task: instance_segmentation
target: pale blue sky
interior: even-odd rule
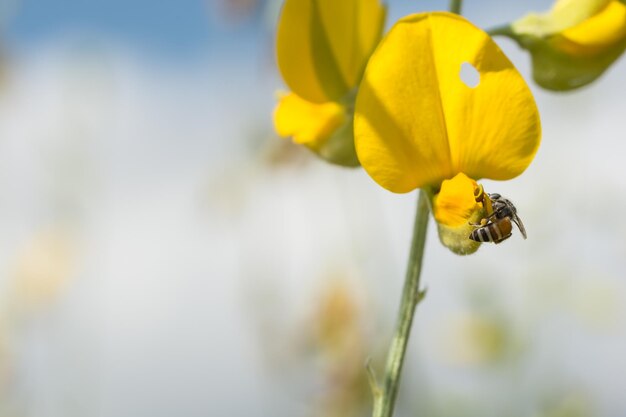
[[[60,37],[70,36],[78,34],[98,38],[112,39],[131,46],[160,54],[201,54],[208,49],[226,47],[235,43],[254,41],[265,29],[261,19],[248,19],[236,25],[226,25],[215,11],[219,9],[218,0],[130,0],[48,0],[42,1],[22,0],[16,2],[15,11],[6,24],[5,33],[6,40],[14,44],[36,44]],[[465,14],[479,25],[491,26],[518,17],[523,11],[531,8],[542,9],[549,7],[551,0],[512,1],[482,0],[465,1]],[[446,0],[411,1],[403,0],[389,1],[391,22],[403,15],[416,11],[445,9],[448,4]],[[261,0],[261,9],[266,2]]]

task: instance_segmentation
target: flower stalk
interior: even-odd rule
[[[392,417],[399,386],[401,373],[416,307],[425,295],[425,291],[420,289],[420,278],[429,214],[429,208],[428,195],[423,190],[418,192],[419,196],[417,204],[416,214],[412,240],[406,275],[396,327],[393,339],[388,352],[384,382],[381,388],[377,387],[373,380],[374,402],[373,417]]]
[[[486,31],[490,36],[506,36],[511,37],[513,34],[512,30],[510,26],[511,25],[502,25],[504,26],[500,26],[494,27]]]
[[[540,118],[531,92],[523,78],[486,32],[460,16],[462,0],[450,1],[450,12],[429,12],[405,16],[392,27],[369,60],[356,98],[354,123],[355,149],[362,167],[382,187],[398,194],[420,189],[408,266],[394,333],[388,352],[384,377],[379,385],[369,365],[368,370],[374,398],[373,417],[392,417],[415,311],[425,294],[420,288],[420,278],[429,213],[432,209],[442,244],[455,253],[464,255],[474,253],[480,243],[469,238],[475,224],[486,218],[485,198],[479,199],[482,189],[474,179],[508,180],[520,175],[532,161],[539,145],[541,134]],[[480,74],[480,88],[461,82],[459,70],[468,63]],[[440,112],[432,112],[432,108],[440,108]],[[417,55],[433,59],[420,59]]]
[[[462,14],[462,0],[450,0],[449,8],[450,12],[457,14]]]

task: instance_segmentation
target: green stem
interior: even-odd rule
[[[503,25],[505,26],[500,26],[489,29],[487,32],[490,36],[507,36],[511,37],[513,34],[511,27],[508,25]]]
[[[450,0],[449,6],[449,10],[451,13],[455,13],[461,15],[462,13],[462,0]]]
[[[532,43],[529,42],[522,37],[516,35],[513,31],[510,25],[505,25],[501,26],[495,27],[486,31],[491,37],[498,36],[505,36],[511,39],[519,45],[520,47],[528,49]]]
[[[429,216],[429,209],[428,196],[424,191],[420,191],[417,206],[412,242],[400,308],[397,320],[395,332],[391,345],[388,352],[384,383],[382,389],[375,390],[374,407],[373,417],[392,417],[400,381],[401,371],[405,356],[415,310],[418,303],[423,299],[425,292],[420,290],[420,276]]]

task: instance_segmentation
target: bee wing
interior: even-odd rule
[[[527,239],[527,234],[524,226],[520,218],[516,215],[515,215],[513,216],[512,217],[513,222],[514,221],[521,233],[524,239]]]

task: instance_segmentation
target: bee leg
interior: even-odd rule
[[[476,227],[482,227],[488,224],[491,219],[491,218],[495,216],[495,213],[492,214],[482,219],[481,218],[480,223],[473,223],[469,222],[470,225]]]
[[[498,244],[502,242],[512,236],[512,233],[509,233],[509,234],[496,241],[493,242],[496,244]]]

